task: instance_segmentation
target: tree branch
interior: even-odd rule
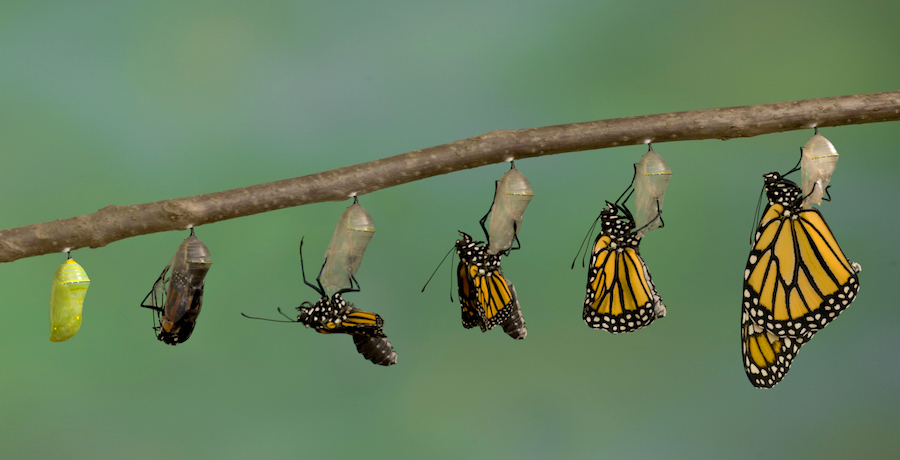
[[[288,207],[327,201],[335,201],[438,175],[505,161],[561,153],[639,144],[702,139],[727,139],[794,130],[900,120],[900,91],[813,99],[736,107],[676,112],[516,130],[500,130],[446,144],[360,164],[290,179],[196,196],[128,206],[107,206],[92,214],[0,231],[0,262],[10,262],[17,259],[84,247],[97,248],[121,239],[151,233],[181,229]]]

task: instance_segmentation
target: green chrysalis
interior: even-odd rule
[[[84,269],[70,256],[63,264],[59,266],[52,280],[49,317],[50,321],[50,340],[54,342],[60,342],[70,339],[79,331],[82,321],[82,311],[83,303],[90,281]]]

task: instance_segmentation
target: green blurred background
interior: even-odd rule
[[[92,279],[79,335],[59,345],[48,341],[47,311],[51,278],[63,253],[2,263],[3,315],[0,361],[0,458],[137,459],[166,458],[805,458],[890,457],[897,453],[900,368],[896,279],[900,249],[896,239],[900,122],[822,129],[842,155],[824,214],[848,257],[863,266],[861,295],[848,312],[803,349],[786,379],[772,390],[754,390],[743,372],[739,342],[739,304],[753,216],[765,172],[790,169],[812,130],[751,138],[654,144],[675,172],[666,198],[665,229],[649,233],[641,248],[670,316],[632,335],[616,336],[590,329],[581,321],[586,269],[568,269],[579,243],[604,202],[621,193],[645,147],[625,147],[524,160],[516,164],[536,190],[520,235],[523,247],[503,264],[517,288],[530,335],[523,341],[462,328],[446,264],[424,294],[419,289],[462,230],[481,235],[477,221],[490,205],[494,183],[508,167],[500,164],[423,180],[361,197],[378,227],[358,276],[364,290],[346,299],[383,316],[400,364],[389,368],[374,366],[358,355],[349,336],[322,336],[297,325],[246,320],[239,312],[269,316],[317,296],[301,283],[297,246],[304,234],[310,260],[320,260],[346,202],[310,205],[202,226],[197,231],[214,256],[202,314],[190,342],[171,348],[154,339],[150,312],[137,306],[187,232],[146,235],[72,253]],[[900,81],[899,2],[792,1],[733,2],[483,1],[454,2],[118,1],[0,3],[0,193],[0,229],[91,213],[108,204],[126,205],[206,193],[329,170],[501,129],[514,129],[644,114],[896,90]]]

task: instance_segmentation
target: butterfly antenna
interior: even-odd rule
[[[581,244],[571,265],[570,269],[574,269],[575,262],[577,261],[578,255],[582,253],[582,248],[584,247],[586,242],[593,232],[596,226],[596,225],[600,218],[599,214],[598,217],[594,220]],[[584,268],[584,258],[582,262]]]
[[[759,196],[757,206],[754,214],[754,218],[751,229],[751,234],[750,241],[751,247],[755,242],[755,235],[759,222],[761,205],[762,201],[765,191],[765,185],[764,185]]]
[[[421,291],[422,292],[423,292],[442,264],[455,248],[455,247],[451,248],[443,258],[432,274],[426,282]],[[452,300],[452,296],[451,294],[451,298]]]
[[[265,318],[249,316],[242,312],[241,315],[245,317],[245,318],[274,322],[286,323],[289,322],[294,323],[298,322],[296,320],[292,320],[279,309],[277,310],[284,316],[289,319],[287,321],[274,319]]]

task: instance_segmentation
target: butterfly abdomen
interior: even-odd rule
[[[384,337],[378,337],[362,335],[353,335],[354,342],[359,353],[365,358],[375,364],[385,366],[389,366],[397,363],[397,354],[393,349],[392,344]]]

